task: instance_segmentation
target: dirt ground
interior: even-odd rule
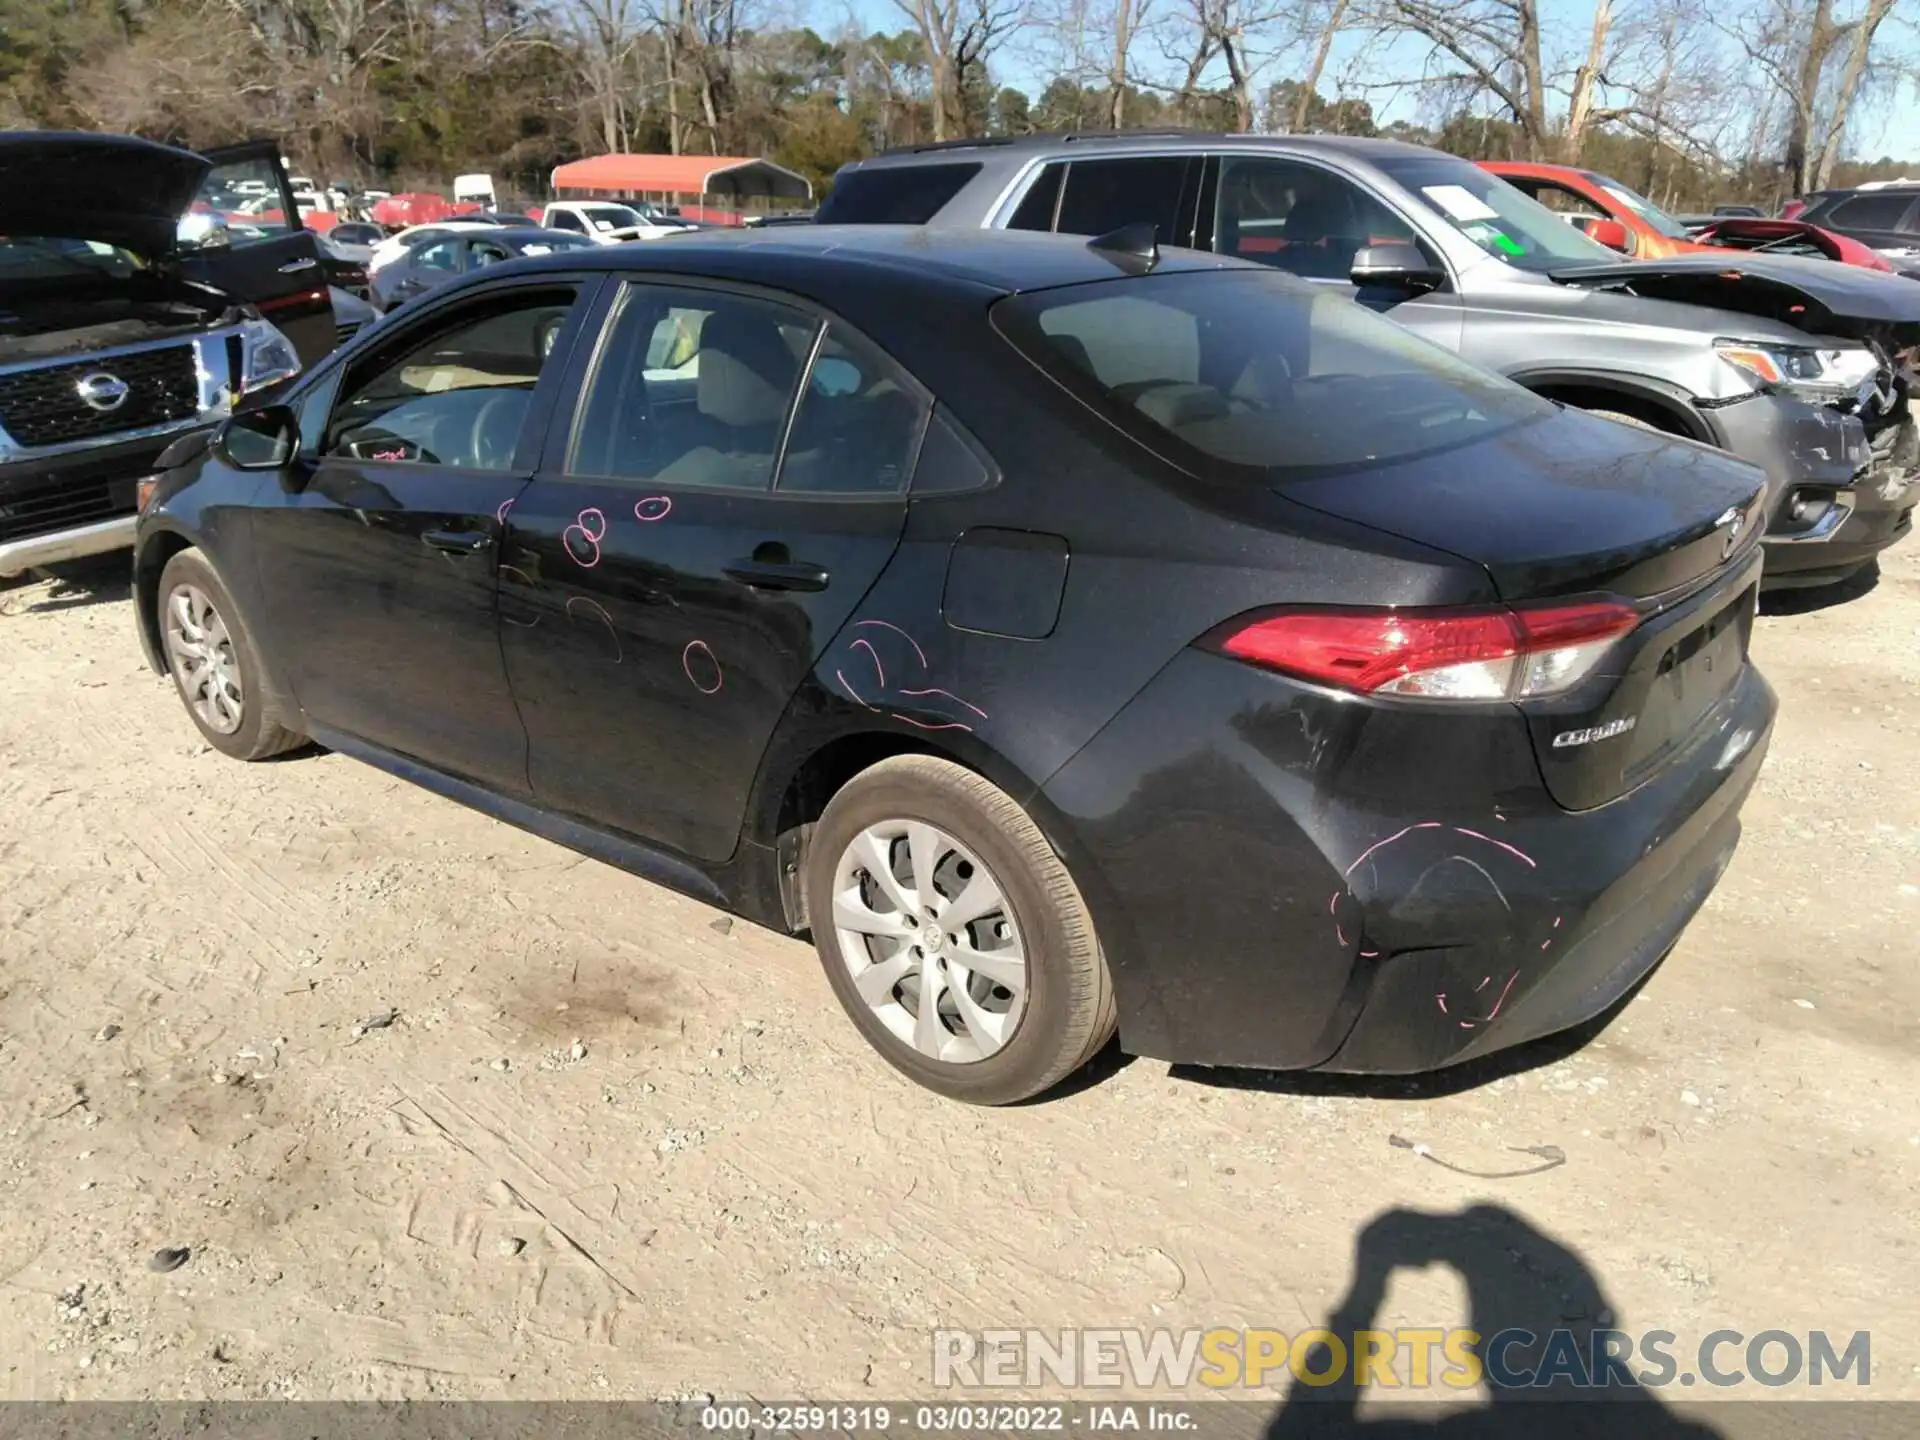
[[[1664,967],[1608,1024],[1460,1077],[1366,1084],[1108,1062],[1070,1094],[1012,1111],[971,1110],[915,1089],[874,1058],[836,1008],[811,951],[328,753],[240,766],[202,746],[168,684],[141,664],[119,562],[0,591],[0,1362],[6,1398],[927,1397],[933,1327],[1316,1326],[1343,1302],[1361,1229],[1391,1211],[1480,1212],[1471,1246],[1442,1224],[1398,1250],[1373,1318],[1380,1325],[1526,1324],[1525,1291],[1564,1320],[1675,1331],[1685,1345],[1714,1329],[1872,1331],[1872,1395],[1920,1398],[1920,787],[1920,548],[1910,543],[1846,604],[1769,607],[1755,645],[1784,709],[1734,867]],[[177,1269],[152,1268],[163,1246],[191,1252]]]

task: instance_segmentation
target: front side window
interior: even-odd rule
[[[574,232],[583,232],[585,227],[582,221],[570,211],[555,211],[546,216],[546,224],[548,228]]]
[[[445,273],[457,271],[459,267],[459,241],[454,238],[447,238],[414,247],[411,264],[418,270]]]
[[[892,364],[864,340],[836,324],[830,325],[818,348],[804,386],[776,486],[781,493],[894,494],[905,490],[926,421],[927,404]]]
[[[1589,238],[1506,181],[1466,161],[1436,155],[1378,158],[1378,167],[1428,205],[1430,209],[1487,254],[1515,268],[1542,273],[1578,266],[1620,262],[1620,256]]]
[[[468,268],[472,269],[507,261],[513,257],[506,247],[494,241],[476,240],[469,244],[469,253]]]
[[[714,291],[636,284],[622,291],[600,348],[572,440],[567,470],[577,475],[627,479],[666,486],[762,490],[771,486],[782,436],[819,324],[804,313],[756,298]]]
[[[1331,171],[1297,161],[1267,158],[1224,158],[1221,163],[1214,233],[1216,251],[1274,266],[1304,277],[1347,280],[1360,247],[1391,242],[1420,244],[1409,224],[1351,181]]]
[[[1519,424],[1554,413],[1550,403],[1427,342],[1338,294],[1304,287],[1282,276],[1241,270],[1150,275],[1014,296],[994,307],[994,324],[1035,364],[1140,443],[1197,476],[1263,483],[1404,461],[1495,436]]]
[[[323,454],[355,461],[434,465],[491,471],[510,467],[536,384],[575,300],[572,290],[541,289],[498,301],[399,351],[384,349],[350,373],[327,428]]]

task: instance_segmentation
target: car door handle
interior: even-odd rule
[[[493,543],[491,535],[483,531],[434,530],[422,533],[422,543],[435,550],[454,555],[468,555],[480,553],[490,547]]]
[[[826,589],[830,578],[828,570],[817,565],[803,562],[789,563],[745,559],[732,562],[724,568],[724,573],[730,578],[754,588],[778,590],[817,592]]]
[[[282,274],[294,274],[317,267],[318,262],[311,258],[299,258],[278,266],[278,272]]]

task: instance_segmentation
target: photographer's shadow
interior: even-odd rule
[[[1480,1205],[1455,1213],[1390,1210],[1370,1221],[1358,1238],[1351,1287],[1324,1325],[1347,1349],[1336,1379],[1315,1387],[1296,1379],[1267,1429],[1266,1440],[1353,1436],[1365,1440],[1451,1440],[1455,1437],[1550,1437],[1561,1440],[1624,1436],[1637,1440],[1719,1440],[1721,1432],[1675,1414],[1635,1377],[1646,1365],[1637,1354],[1617,1366],[1589,1367],[1615,1321],[1608,1301],[1590,1270],[1576,1254],[1503,1206]],[[1449,1404],[1443,1373],[1465,1373],[1436,1346],[1432,1352],[1431,1389],[1420,1392],[1421,1408],[1380,1396],[1363,1417],[1358,1410],[1361,1388],[1355,1381],[1356,1332],[1377,1329],[1389,1279],[1401,1267],[1418,1270],[1434,1264],[1451,1265],[1469,1290],[1469,1328],[1481,1337],[1471,1351],[1484,1364],[1488,1404],[1462,1396]],[[1308,1360],[1308,1374],[1327,1375],[1335,1358],[1323,1343]],[[1531,1332],[1531,1342],[1504,1341],[1490,1358],[1487,1342],[1511,1330]],[[1391,1358],[1403,1394],[1411,1379],[1405,1354]],[[1605,1388],[1582,1388],[1574,1376],[1614,1377]],[[1556,1377],[1545,1386],[1526,1383],[1535,1370]]]

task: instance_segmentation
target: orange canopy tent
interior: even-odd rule
[[[556,193],[645,197],[719,197],[734,202],[756,200],[806,203],[812,200],[812,186],[805,177],[763,159],[736,157],[612,154],[591,157],[555,167],[550,180]]]

